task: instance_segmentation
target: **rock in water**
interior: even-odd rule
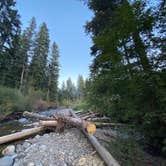
[[[8,156],[6,156],[1,158],[0,159],[0,166],[12,166],[14,161],[12,157]]]
[[[29,122],[28,119],[24,118],[22,118],[17,121],[20,123],[28,123]]]
[[[7,146],[4,150],[3,148],[2,154],[5,155],[14,155],[15,153],[15,146],[14,145],[11,145]],[[0,166],[1,166],[1,165],[0,164]]]

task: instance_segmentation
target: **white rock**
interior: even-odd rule
[[[40,135],[36,135],[35,138],[38,139],[40,138]]]
[[[28,166],[34,166],[36,165],[32,162],[31,162],[26,165]]]
[[[47,146],[45,145],[41,145],[40,148],[40,150],[45,151],[47,148]]]
[[[3,148],[2,154],[5,155],[14,155],[15,153],[15,146],[14,145],[11,145],[7,146],[4,150]]]

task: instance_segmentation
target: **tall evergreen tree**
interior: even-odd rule
[[[19,79],[18,79],[20,72],[20,58],[18,54],[19,39],[20,31],[20,21],[18,12],[15,8],[14,10],[15,5],[15,1],[13,0],[7,0],[9,1],[4,0],[0,2],[0,74],[1,72],[0,82],[3,86],[4,85],[12,87],[18,87],[19,83]]]
[[[165,87],[163,86],[165,83],[164,74],[165,74],[163,66],[157,69],[154,65],[159,60],[153,59],[154,51],[160,58],[160,65],[164,65],[163,56],[165,54],[163,48],[165,35],[163,35],[164,29],[161,25],[164,23],[163,18],[165,18],[162,11],[159,21],[156,21],[156,16],[158,8],[154,13],[151,7],[147,5],[146,1],[134,1],[122,0],[118,1],[110,0],[87,0],[88,7],[94,12],[94,17],[86,26],[87,32],[91,34],[93,42],[92,50],[92,54],[94,58],[91,67],[91,83],[89,93],[89,99],[92,106],[99,110],[102,110],[109,115],[117,120],[130,122],[134,124],[138,127],[141,124],[139,128],[150,143],[155,147],[161,150],[164,149],[165,144],[163,139],[166,135],[161,131],[165,131],[164,127],[165,123],[162,117],[164,114],[165,93],[160,93],[164,91]],[[157,42],[152,46],[154,38]],[[156,23],[160,25],[157,29]],[[163,0],[162,6],[165,4]]]
[[[28,68],[29,59],[31,56],[34,44],[34,38],[36,25],[36,21],[34,17],[31,20],[29,27],[26,28],[20,38],[20,47],[19,52],[21,56],[22,60],[22,69],[20,81],[20,85],[19,87],[20,91],[24,91],[25,89],[25,85],[27,84]]]
[[[75,87],[71,79],[72,78],[68,78],[66,82],[66,96],[67,102],[69,105],[71,101],[72,102],[74,99],[74,95]]]
[[[85,90],[85,84],[84,79],[82,75],[80,75],[78,76],[77,85],[77,93],[78,99],[83,99]]]
[[[47,66],[47,60],[49,49],[49,42],[50,42],[49,38],[49,34],[47,26],[45,23],[41,23],[43,24],[41,25],[38,33],[36,39],[35,43],[34,54],[32,58],[32,61],[30,65],[29,80],[33,87],[37,90],[42,90],[46,91],[47,89],[47,78],[46,74]]]
[[[56,102],[57,104],[58,100],[58,84],[59,68],[59,61],[58,63],[59,54],[57,44],[54,42],[52,46],[51,57],[48,72],[49,70],[48,77],[48,85],[47,98],[49,101]]]

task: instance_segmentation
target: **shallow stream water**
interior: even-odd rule
[[[32,128],[32,126],[27,125],[30,124],[34,121],[32,121],[27,119],[23,117],[19,118],[21,119],[15,120],[11,120],[6,122],[0,123],[0,136],[4,136],[10,134],[21,131],[25,129]],[[55,109],[48,109],[50,110],[43,111],[38,114],[40,114],[45,116],[49,116],[54,114],[57,110]],[[2,156],[1,153],[2,149],[3,149],[9,144],[2,144],[4,145],[0,145],[0,156]],[[17,144],[23,141],[24,140],[18,140],[20,141],[16,141],[12,144]]]

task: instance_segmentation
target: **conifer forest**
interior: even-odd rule
[[[22,26],[21,16],[16,6],[16,0],[0,0],[0,121],[4,121],[8,117],[24,111],[37,112],[53,109],[62,108],[70,108],[77,111],[91,111],[111,119],[111,122],[123,124],[127,126],[127,130],[141,135],[139,145],[145,147],[155,155],[161,156],[163,159],[166,155],[166,0],[161,0],[157,1],[153,0],[77,0],[90,10],[94,16],[84,24],[85,35],[91,37],[91,42],[90,52],[92,60],[89,67],[89,76],[84,77],[82,73],[79,74],[76,81],[72,79],[72,76],[62,82],[59,81],[61,66],[60,60],[61,54],[61,50],[56,41],[51,41],[49,26],[44,22],[39,25],[35,16],[30,19],[27,27]],[[136,164],[130,163],[125,165],[133,166]],[[115,143],[112,146],[119,148]],[[128,151],[129,155],[135,152]],[[130,143],[125,145],[130,147]]]

